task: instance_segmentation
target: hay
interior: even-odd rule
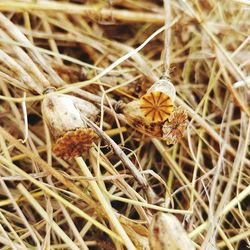
[[[245,249],[250,246],[249,207],[247,200],[250,193],[250,153],[249,149],[250,123],[250,82],[249,1],[183,1],[117,0],[109,1],[97,0],[93,1],[75,0],[56,1],[2,0],[0,4],[0,220],[0,249],[149,249],[149,237],[152,233],[152,219],[159,213],[171,213],[181,222],[188,235],[180,228],[186,240],[191,239],[196,249]],[[85,120],[84,124],[98,135],[90,150],[82,152],[78,157],[62,159],[53,152],[55,142],[41,111],[41,104],[45,96],[52,96],[60,93],[77,97],[95,105],[99,112],[97,119]],[[175,108],[181,110],[189,116],[188,126],[181,126],[181,134],[174,139],[175,145],[167,145],[168,138],[142,132],[145,126],[143,118],[139,129],[130,122],[124,112],[128,103],[137,103],[152,85],[161,78],[170,80],[176,88]],[[158,238],[164,235],[163,231],[156,235],[154,230],[154,237]],[[157,123],[157,134],[161,127]]]

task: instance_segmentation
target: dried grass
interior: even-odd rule
[[[0,244],[2,250],[14,249],[149,249],[148,236],[153,215],[158,211],[174,214],[182,223],[197,249],[245,249],[250,246],[249,211],[250,177],[250,153],[249,149],[250,123],[250,56],[249,30],[250,24],[249,1],[199,1],[195,0],[163,1],[137,0],[89,1],[1,0],[0,5],[0,85]],[[101,110],[97,123],[87,122],[101,137],[90,151],[75,159],[63,160],[52,153],[53,141],[41,113],[41,102],[44,97],[44,90],[53,87],[55,91],[48,94],[65,93],[75,95],[96,105]],[[122,105],[138,98],[160,77],[170,77],[177,90],[176,104],[186,109],[189,116],[189,123],[184,138],[172,147],[168,147],[165,142],[140,133],[128,125],[121,111]]]

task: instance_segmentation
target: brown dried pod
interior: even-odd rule
[[[176,144],[183,136],[185,131],[188,124],[188,115],[186,109],[182,108],[184,107],[178,106],[180,107],[175,108],[171,115],[169,116],[167,120],[163,125],[162,130],[163,134],[163,138],[161,139],[165,140],[167,145]]]
[[[42,103],[42,113],[45,121],[53,137],[56,141],[53,150],[56,155],[65,159],[81,155],[85,151],[89,149],[92,145],[93,139],[97,136],[92,129],[87,127],[87,123],[85,121],[86,118],[95,121],[99,112],[97,108],[93,104],[89,102],[73,96],[62,94],[56,94],[52,93],[47,95],[44,99]]]
[[[145,117],[140,108],[141,103],[140,100],[135,100],[123,106],[123,112],[129,125],[139,131],[150,136],[161,138],[162,136],[162,122],[152,122],[145,118]]]
[[[171,214],[167,214],[162,212],[157,212],[153,217],[149,230],[149,244],[151,250],[196,250],[192,242],[188,237],[186,232],[181,224],[175,216]]]

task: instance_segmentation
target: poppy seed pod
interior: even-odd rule
[[[42,103],[42,113],[45,121],[52,135],[56,142],[53,149],[56,155],[65,159],[81,155],[85,151],[89,149],[92,145],[93,139],[97,137],[93,130],[87,127],[86,118],[95,121],[99,112],[95,106],[89,102],[76,97],[63,94],[55,94],[51,95],[47,95],[44,99]]]
[[[140,109],[145,117],[149,120],[155,122],[162,122],[166,120],[172,112],[174,107],[174,102],[176,95],[176,91],[173,85],[170,81],[166,80],[160,80],[155,83],[148,89],[147,93],[140,98]]]
[[[196,250],[192,242],[188,237],[186,232],[181,224],[175,216],[171,214],[167,214],[162,212],[157,212],[153,217],[149,230],[149,242],[151,250],[181,250],[179,249],[186,250]]]
[[[161,138],[162,134],[162,123],[160,122],[152,122],[145,118],[144,114],[140,108],[140,100],[136,100],[131,102],[130,102],[123,107],[123,112],[129,125],[139,131],[145,134],[155,137]]]

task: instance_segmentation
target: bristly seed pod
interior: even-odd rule
[[[158,213],[154,215],[149,230],[149,242],[151,250],[196,250],[191,240],[189,239],[187,234],[181,224],[175,216],[171,214],[167,214],[162,212],[158,212]]]
[[[179,106],[179,107],[174,109],[174,110],[167,120],[163,125],[162,130],[163,134],[163,138],[161,139],[165,140],[167,145],[176,144],[183,136],[185,131],[188,124],[188,116],[187,112],[183,107]]]
[[[73,96],[62,94],[55,94],[53,95],[47,95],[44,99],[42,103],[42,113],[45,121],[50,130],[53,137],[56,141],[53,149],[55,154],[59,157],[66,159],[77,156],[81,155],[83,152],[88,150],[92,145],[93,139],[97,136],[92,129],[87,127],[85,120],[86,118],[95,121],[99,112],[97,108],[93,104],[89,102]]]
[[[174,102],[176,94],[175,88],[171,82],[167,80],[160,80],[153,84],[153,85],[147,92],[147,93],[140,98],[140,107],[141,111],[146,118],[150,121],[155,122],[162,122],[166,120],[172,112],[174,107]]]

